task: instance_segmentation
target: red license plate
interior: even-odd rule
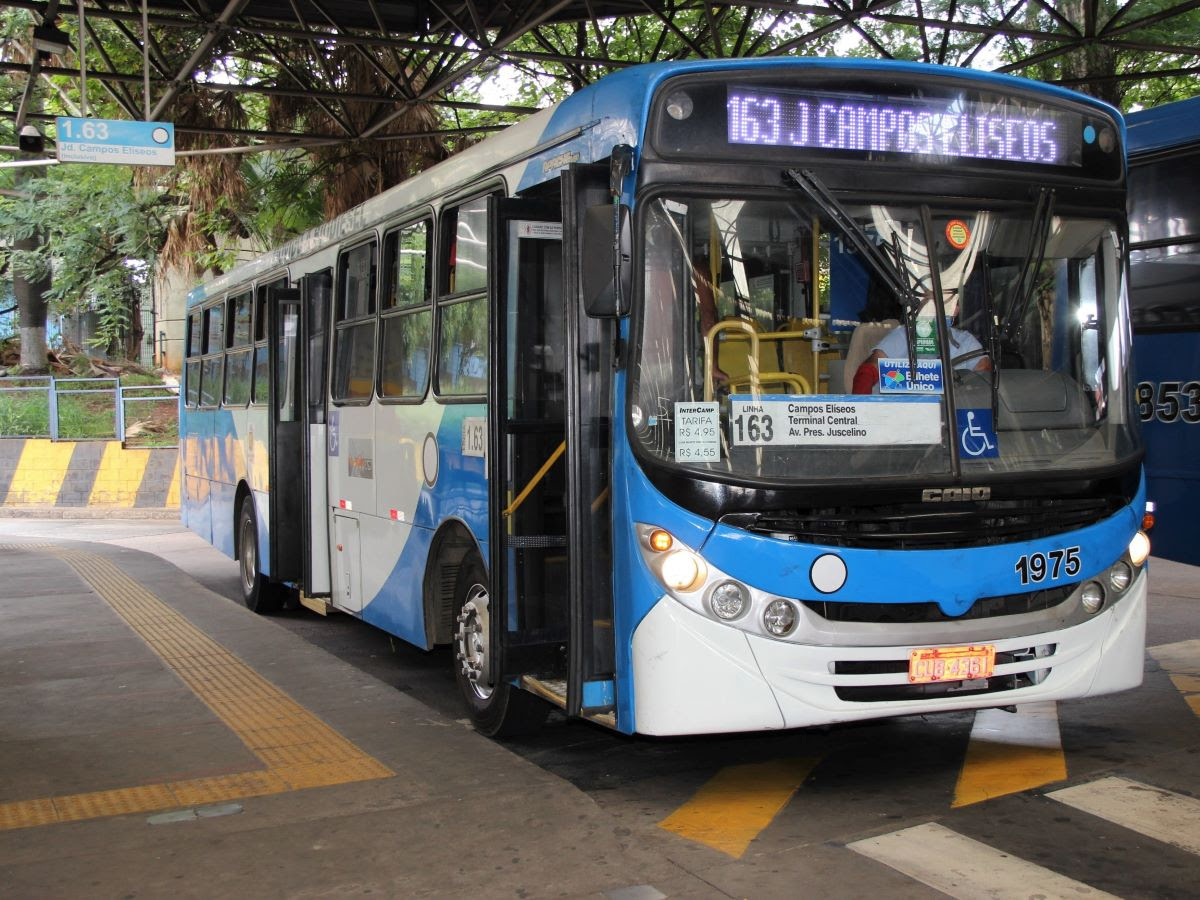
[[[927,683],[970,680],[989,677],[994,673],[995,649],[991,644],[971,646],[931,648],[920,648],[910,651],[909,683]]]

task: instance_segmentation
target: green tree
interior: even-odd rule
[[[140,323],[139,304],[164,234],[163,218],[169,209],[169,198],[156,188],[138,187],[129,167],[98,165],[65,165],[52,168],[34,184],[24,182],[22,196],[0,197],[0,232],[12,237],[13,244],[0,250],[0,265],[11,270],[15,278],[42,285],[46,299],[60,312],[91,310],[97,312],[100,324],[97,338],[111,348],[122,345],[127,356],[138,343]]]

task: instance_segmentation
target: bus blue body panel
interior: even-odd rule
[[[1126,118],[1127,134],[1127,155],[1132,156],[1162,150],[1194,142],[1200,138],[1200,97],[1197,97],[1127,114]]]
[[[1155,556],[1200,566],[1200,531],[1197,527],[1200,505],[1200,402],[1183,394],[1163,395],[1164,403],[1158,402],[1162,386],[1174,384],[1178,387],[1200,382],[1200,331],[1139,333],[1135,335],[1135,365],[1137,382],[1149,382],[1154,392],[1154,415],[1141,423],[1146,449],[1145,463],[1148,498],[1157,505],[1156,522],[1152,535]]]
[[[1173,394],[1168,389],[1172,383],[1178,388],[1200,385],[1200,331],[1184,329],[1135,331],[1134,348],[1135,382],[1150,384],[1152,414],[1141,423],[1146,449],[1147,497],[1157,505],[1156,525],[1152,535],[1155,555],[1191,564],[1200,564],[1200,530],[1196,526],[1200,497],[1200,390]],[[1200,144],[1200,96],[1128,114],[1128,154],[1131,162],[1138,156]],[[1176,224],[1192,236],[1200,216],[1200,198],[1191,197],[1192,220]],[[1138,197],[1131,197],[1130,205],[1136,216]]]

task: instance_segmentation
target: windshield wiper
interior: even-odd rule
[[[907,269],[902,263],[902,254],[897,243],[893,242],[890,248],[895,258],[890,258],[870,237],[860,223],[847,212],[811,170],[785,169],[783,174],[826,214],[841,231],[856,252],[868,263],[875,274],[901,301],[905,312],[910,375],[916,370],[916,356],[915,322],[920,306],[920,299]]]
[[[1013,299],[1006,311],[1003,328],[1005,339],[1012,341],[1018,339],[1017,333],[1024,323],[1025,315],[1037,284],[1037,273],[1045,258],[1047,236],[1052,219],[1055,197],[1054,191],[1041,187],[1032,223],[1030,240],[1013,295]]]

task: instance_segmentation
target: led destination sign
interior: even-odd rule
[[[1057,166],[1081,166],[1082,142],[1086,137],[1080,115],[1007,98],[991,103],[955,98],[902,98],[863,94],[852,95],[789,90],[730,87],[727,96],[727,140],[732,144],[805,148],[838,152],[878,152],[928,156],[940,159],[977,159]]]

